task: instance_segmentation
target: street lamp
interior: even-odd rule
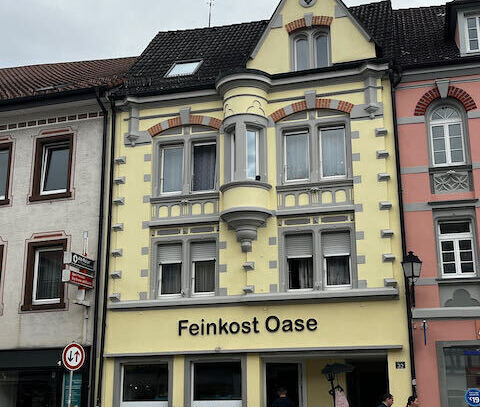
[[[415,307],[415,279],[418,279],[420,277],[422,262],[412,251],[409,251],[407,256],[404,256],[403,261],[401,262],[404,274],[409,283],[411,279],[412,295],[412,306]]]

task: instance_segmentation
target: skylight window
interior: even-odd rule
[[[170,69],[164,77],[170,78],[168,77],[186,76],[194,74],[198,69],[203,61],[187,61],[185,62],[178,62],[174,63]]]

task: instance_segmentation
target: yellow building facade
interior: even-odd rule
[[[401,260],[402,254],[389,65],[379,58],[377,45],[359,20],[338,0],[282,0],[270,21],[262,24],[244,66],[218,75],[213,88],[154,91],[140,95],[124,94],[116,102],[112,221],[102,391],[102,406],[129,407],[271,406],[279,388],[284,388],[296,406],[317,407],[332,405],[331,386],[321,370],[334,363],[349,371],[336,374],[337,398],[343,390],[352,406],[372,405],[388,390],[402,403],[410,395],[411,387],[408,335]],[[163,78],[179,81],[184,76],[200,74],[209,65],[208,56],[200,52],[170,61]],[[236,34],[252,29],[252,25],[236,25]],[[139,59],[140,65],[153,51],[152,44]],[[199,37],[214,32],[203,29],[193,34]],[[213,28],[220,37],[227,28]],[[191,35],[183,31],[168,38]],[[164,41],[162,32],[153,42]]]

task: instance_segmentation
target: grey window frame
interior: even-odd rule
[[[173,407],[173,357],[161,357],[149,356],[147,357],[125,357],[115,358],[114,367],[114,385],[113,400],[112,407],[120,407],[123,394],[123,366],[128,365],[168,364],[168,407]]]
[[[192,132],[192,125],[187,125],[169,130],[179,129],[178,134],[172,134],[167,130],[166,132],[154,137],[153,142],[153,169],[152,196],[156,198],[190,195],[191,194],[200,195],[218,191],[219,185],[219,159],[220,155],[219,144],[219,134],[218,130],[212,129],[205,130],[204,132]],[[216,157],[214,190],[204,191],[193,191],[193,146],[196,144],[211,143],[216,142]],[[182,189],[180,192],[168,193],[162,193],[161,173],[163,164],[162,161],[162,148],[177,145],[183,145],[183,164]]]
[[[195,292],[196,266],[196,262],[215,261],[214,272],[216,273],[218,261],[218,249],[216,246],[215,251],[215,255],[213,258],[208,256],[202,259],[194,260],[192,255],[190,256],[191,274],[190,272],[191,282],[191,296],[198,297],[210,296],[214,296],[217,288],[217,284],[215,283],[214,291],[204,292]],[[213,243],[217,246],[215,239],[210,241],[206,240],[201,242],[193,241],[189,243],[190,247],[196,243]]]
[[[181,235],[161,237],[154,237],[151,242],[150,283],[149,299],[153,300],[164,301],[169,299],[183,297],[198,297],[199,294],[193,294],[192,277],[191,244],[197,242],[216,242],[215,279],[215,292],[211,296],[216,296],[220,295],[219,284],[219,246],[218,242],[219,237],[218,233],[206,234],[185,235]],[[160,245],[181,244],[182,255],[181,280],[181,295],[158,295],[159,280],[158,253]]]
[[[313,252],[313,291],[342,290],[350,290],[358,288],[358,274],[356,258],[357,251],[356,246],[355,223],[340,223],[336,224],[325,224],[290,227],[280,227],[278,230],[279,242],[278,246],[279,250],[279,291],[283,293],[300,291],[298,290],[288,290],[288,268],[286,252],[286,236],[294,234],[312,234]],[[325,263],[323,254],[322,239],[322,235],[326,233],[335,233],[337,232],[348,232],[350,235],[350,269],[351,285],[338,287],[333,286],[327,287]]]
[[[174,144],[164,145],[160,147],[160,193],[162,196],[173,195],[177,195],[182,193],[184,180],[185,176],[184,171],[185,173],[185,161],[183,157],[185,153],[185,147],[182,142],[179,144]],[[166,150],[171,149],[177,149],[182,148],[182,175],[181,179],[182,179],[180,190],[165,192],[163,191],[164,181],[163,183],[164,177],[165,153]]]
[[[210,356],[186,356],[184,363],[184,407],[192,407],[193,395],[193,363],[205,363],[228,362],[236,362],[240,361],[241,365],[241,371],[242,403],[242,407],[247,407],[247,365],[246,354],[234,355]]]
[[[353,280],[352,275],[352,245],[351,240],[352,242],[352,237],[350,234],[350,252],[348,254],[337,254],[337,256],[330,256],[326,256],[322,253],[324,272],[324,285],[325,283],[324,290],[340,290],[351,289]],[[327,280],[327,257],[338,257],[338,256],[348,256],[348,263],[350,280],[350,284],[338,285],[328,285]],[[343,233],[346,231],[339,231],[331,232],[325,231],[327,232],[322,233],[322,240],[324,235],[336,233]]]
[[[206,139],[208,140],[197,141],[199,140],[192,141],[191,154],[191,166],[189,175],[190,179],[191,193],[194,194],[200,194],[204,193],[213,192],[218,188],[218,181],[217,183],[218,175],[218,159],[217,155],[218,149],[217,140],[212,140]],[[214,176],[213,189],[205,190],[200,190],[198,191],[193,189],[194,167],[194,161],[195,147],[204,145],[215,145],[216,158],[214,171],[213,178]]]
[[[283,236],[284,242],[285,252],[286,276],[286,285],[287,283],[286,292],[292,292],[296,293],[301,292],[310,292],[314,290],[315,284],[315,250],[314,237],[313,233],[308,232],[306,233],[287,233]],[[300,288],[298,289],[290,288],[290,272],[288,262],[289,259],[308,259],[309,257],[312,261],[312,288]],[[312,242],[312,256],[288,256],[288,250],[285,244],[289,236],[298,236],[301,235],[310,235]]]
[[[310,150],[311,147],[310,144],[311,139],[309,129],[303,130],[285,131],[283,134],[283,179],[286,184],[290,183],[301,182],[309,182],[311,175]],[[308,168],[307,174],[308,174],[307,178],[295,179],[288,179],[287,176],[288,172],[287,155],[287,145],[286,141],[287,137],[295,135],[301,135],[306,133],[307,139],[307,154],[308,160],[307,164]]]
[[[276,155],[277,163],[277,185],[295,185],[321,182],[326,184],[341,180],[353,179],[352,149],[351,136],[351,126],[349,117],[344,114],[331,113],[331,117],[318,117],[317,112],[323,109],[309,110],[307,119],[288,121],[282,121],[276,125],[276,133],[277,151]],[[320,129],[336,128],[337,127],[343,127],[345,132],[346,176],[321,178],[321,159],[319,155],[320,149]],[[286,164],[285,155],[285,134],[297,131],[300,131],[308,129],[309,137],[309,164],[310,172],[308,180],[290,181],[286,180],[284,168]]]
[[[166,78],[174,78],[186,76],[191,76],[195,74],[200,68],[203,63],[203,59],[192,59],[194,60],[189,60],[175,61],[164,76]],[[198,64],[194,70],[192,72],[187,74],[171,75],[170,74],[174,69],[177,65],[179,65],[191,63],[195,63],[196,61]]]
[[[290,59],[291,71],[297,72],[296,49],[296,41],[300,38],[304,37],[307,39],[308,55],[309,60],[307,69],[313,69],[317,68],[316,64],[317,60],[316,39],[319,36],[327,36],[327,56],[328,60],[327,67],[332,65],[331,37],[330,28],[314,27],[296,31],[290,35]]]
[[[439,223],[446,222],[469,221],[471,225],[473,238],[474,264],[478,265],[480,260],[479,249],[479,242],[477,232],[477,225],[475,212],[475,208],[445,208],[447,209],[435,210],[433,212],[433,216],[435,239],[435,248],[437,256],[437,271],[438,279],[445,280],[455,278],[464,279],[466,280],[479,277],[480,267],[476,267],[475,272],[470,275],[462,276],[457,274],[453,277],[446,277],[443,275],[442,264],[442,255],[440,246]]]
[[[246,157],[247,147],[246,142],[247,130],[253,130],[258,131],[258,149],[257,160],[258,164],[257,173],[260,177],[260,182],[267,182],[268,178],[268,168],[267,133],[268,121],[265,117],[252,114],[243,114],[227,117],[224,121],[224,184],[235,182],[254,182],[257,180],[247,177],[247,155]],[[232,138],[236,139],[234,149],[232,146]],[[236,164],[234,169],[233,160]]]
[[[470,147],[468,129],[468,118],[464,106],[459,102],[450,98],[445,99],[438,99],[431,103],[427,109],[425,118],[426,118],[427,137],[428,145],[428,155],[430,168],[444,168],[464,166],[471,163]],[[458,163],[435,164],[433,153],[432,116],[435,110],[443,106],[451,107],[459,112],[461,120],[462,132],[462,138],[464,150],[464,162]]]

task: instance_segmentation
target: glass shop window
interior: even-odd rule
[[[123,379],[121,407],[164,407],[168,406],[168,364],[146,364],[144,365],[123,365]]]

